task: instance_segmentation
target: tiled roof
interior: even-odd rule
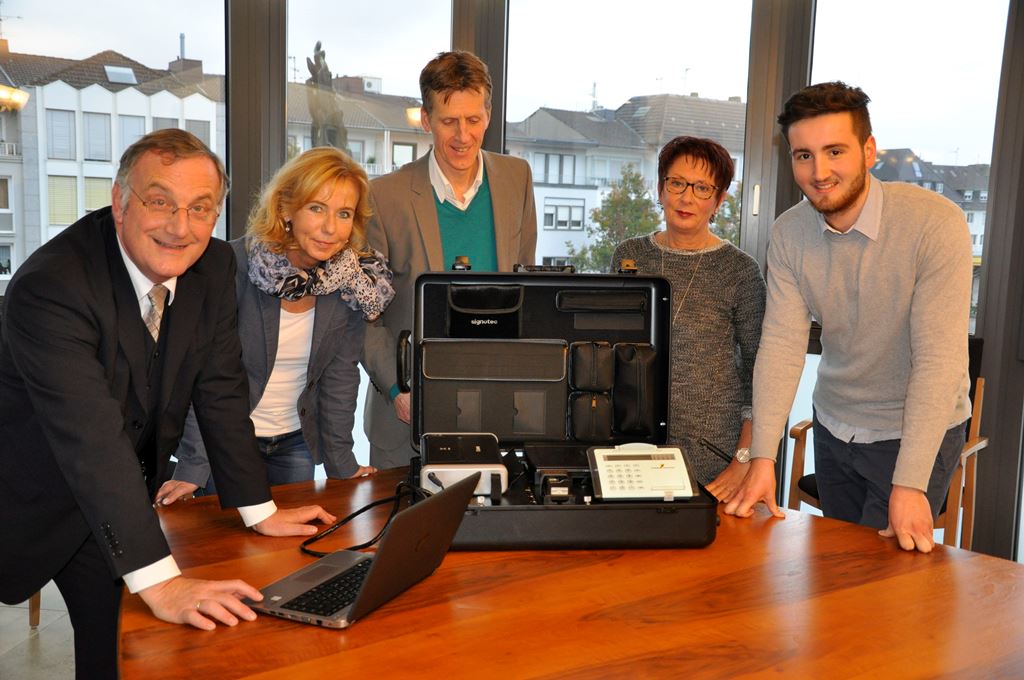
[[[942,178],[932,168],[931,164],[921,159],[913,150],[905,148],[897,149],[882,149],[878,150],[876,162],[871,171],[874,176],[883,181],[898,181],[919,184],[923,182],[943,182]]]
[[[644,148],[644,141],[636,132],[614,117],[613,112],[582,112],[548,108],[540,108],[520,123],[510,123],[505,129],[510,140],[525,141],[566,143],[625,148]]]
[[[17,86],[26,86],[31,85],[53,73],[66,68],[76,63],[76,60],[37,55],[10,52],[0,56],[0,64]]]
[[[16,53],[0,54],[0,67],[20,87],[42,86],[59,80],[79,89],[97,84],[114,93],[132,87],[147,95],[166,90],[178,96],[185,96],[198,92],[215,101],[224,101],[224,77],[219,75],[197,74],[176,74],[167,70],[150,68],[115,51],[107,50],[80,60]],[[105,66],[116,66],[131,69],[138,84],[116,83],[109,81]]]
[[[343,113],[346,126],[352,128],[375,129],[385,129],[401,131],[423,132],[419,125],[410,125],[406,117],[406,109],[412,107],[419,108],[420,104],[418,99],[400,96],[345,91],[333,93],[334,100]],[[309,109],[309,87],[303,83],[289,82],[287,89],[287,118],[290,123],[311,124],[312,118]]]
[[[713,139],[733,153],[743,152],[746,106],[742,101],[708,99],[699,97],[669,94],[634,96],[616,111],[616,117],[635,131],[649,144],[659,148],[676,136],[687,135]]]

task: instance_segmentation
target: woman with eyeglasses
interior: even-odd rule
[[[697,480],[722,502],[730,500],[747,473],[751,432],[752,375],[765,304],[765,282],[754,259],[711,231],[710,226],[725,199],[734,174],[734,163],[727,150],[712,140],[682,136],[668,142],[658,156],[658,197],[664,212],[665,230],[620,242],[613,255],[612,270],[616,270],[622,259],[634,259],[639,273],[662,276],[672,284],[670,406],[668,442],[687,451]]]
[[[377,472],[372,466],[360,466],[352,453],[354,416],[360,378],[358,367],[366,325],[378,317],[393,298],[392,274],[382,256],[367,246],[364,226],[370,214],[368,179],[363,169],[345,154],[331,147],[319,147],[304,153],[285,164],[266,185],[249,218],[246,237],[232,242],[237,262],[236,291],[243,362],[248,373],[252,421],[272,485],[313,479],[316,464],[323,463],[329,478],[349,478]],[[156,502],[168,504],[201,488],[216,493],[198,424],[191,412],[178,452],[174,478],[159,489]]]

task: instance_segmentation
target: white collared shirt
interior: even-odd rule
[[[822,213],[815,211],[815,215],[822,232],[830,232],[840,235],[850,234],[854,231],[858,231],[873,241],[877,241],[881,224],[883,197],[881,185],[869,172],[866,178],[869,184],[868,195],[857,219],[850,229],[844,232],[835,229],[827,223]]]
[[[156,562],[123,575],[125,583],[132,594],[141,590],[182,574],[171,554]],[[147,295],[155,284],[144,275],[127,254],[118,234],[118,245],[123,260],[139,302],[141,318],[145,318],[152,306]],[[249,527],[273,515],[277,510],[275,502],[271,500],[258,505],[239,507],[238,510],[246,526]],[[174,299],[177,277],[173,277],[161,283],[170,291],[166,303],[170,305]]]
[[[483,182],[484,171],[482,151],[478,152],[478,170],[475,180],[465,192],[463,200],[458,200],[452,185],[441,169],[436,159],[433,147],[429,154],[428,168],[430,181],[436,196],[441,203],[450,202],[459,209],[464,211],[468,208]]]

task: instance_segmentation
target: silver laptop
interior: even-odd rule
[[[345,550],[332,553],[262,589],[263,602],[245,602],[256,611],[310,624],[343,629],[373,611],[431,574],[441,563],[461,522],[480,475],[476,473],[396,514],[374,555]]]

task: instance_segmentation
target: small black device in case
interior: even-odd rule
[[[424,466],[443,464],[465,464],[469,465],[488,464],[501,464],[502,460],[497,437],[489,433],[424,433],[421,437],[420,453]]]

